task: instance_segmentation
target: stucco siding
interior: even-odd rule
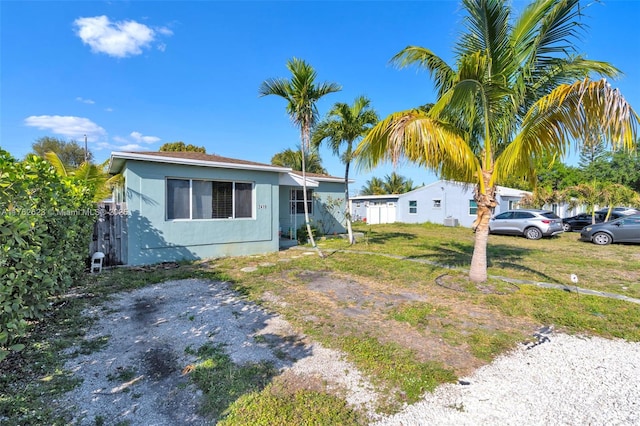
[[[129,211],[128,224],[128,255],[127,264],[132,265],[155,263],[163,261],[243,255],[278,251],[278,225],[275,219],[279,216],[278,193],[278,174],[269,172],[152,163],[128,160],[125,174],[127,206]],[[166,196],[167,178],[250,182],[254,184],[253,197],[253,213],[251,218],[233,219],[167,220]]]

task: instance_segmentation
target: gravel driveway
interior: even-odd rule
[[[74,424],[86,425],[126,423],[130,425],[199,425],[209,423],[197,413],[201,394],[182,372],[186,366],[195,362],[195,357],[184,352],[187,347],[196,349],[208,342],[225,344],[227,352],[235,363],[269,361],[282,371],[314,375],[345,389],[348,401],[369,411],[377,425],[459,425],[640,424],[640,343],[573,336],[552,333],[541,336],[540,344],[529,347],[523,346],[478,370],[459,384],[442,386],[419,402],[388,418],[372,416],[376,394],[371,384],[337,352],[322,347],[297,334],[284,320],[241,298],[225,283],[191,279],[169,282],[118,295],[109,305],[95,307],[86,314],[100,317],[85,339],[110,336],[106,348],[71,359],[65,366],[83,380],[83,384],[67,394],[64,404],[75,408]]]

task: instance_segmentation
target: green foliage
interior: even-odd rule
[[[206,153],[205,147],[196,146],[191,144],[185,145],[185,143],[181,141],[176,142],[166,143],[160,147],[159,151],[164,152],[195,152]]]
[[[287,149],[274,155],[271,160],[271,164],[274,165],[284,167],[288,167],[296,171],[302,171],[302,149],[295,150]],[[326,170],[322,165],[322,160],[317,150],[314,149],[309,151],[304,151],[305,167],[305,171],[308,173],[327,174]]]
[[[264,391],[247,394],[238,399],[229,409],[228,416],[217,424],[226,426],[237,425],[327,425],[354,425],[365,424],[364,418],[347,405],[344,400],[335,396],[319,392],[307,390],[298,390],[292,395],[286,394],[282,395],[272,390],[272,386],[268,386]]]
[[[80,146],[74,139],[68,142],[58,138],[45,136],[37,139],[32,145],[33,152],[38,156],[44,158],[48,152],[55,152],[59,157],[66,168],[78,168],[85,160],[85,152],[84,147]],[[87,162],[91,162],[93,155],[90,151],[87,151]]]
[[[392,388],[399,388],[409,404],[417,402],[425,392],[432,391],[440,384],[455,381],[456,377],[453,370],[444,368],[440,362],[417,362],[413,351],[394,343],[382,343],[373,337],[347,336],[342,341],[343,350],[350,354],[357,365],[368,373],[383,380]]]
[[[244,394],[264,388],[277,371],[270,363],[251,363],[241,366],[235,365],[224,351],[222,345],[204,345],[196,351],[200,361],[191,375],[196,384],[201,388],[206,395],[206,399],[201,409],[208,415],[219,419],[230,404]]]
[[[391,175],[386,175],[384,180],[374,177],[366,183],[361,190],[361,195],[374,195],[397,194],[403,194],[417,188],[413,185],[413,181],[402,176],[393,171]]]
[[[310,238],[309,237],[307,227],[304,225],[296,230],[296,235],[298,242],[302,244],[306,244]],[[321,231],[317,225],[311,223],[310,227],[313,237],[316,238],[322,235]]]
[[[50,297],[60,294],[85,268],[87,249],[91,237],[93,218],[90,188],[57,175],[53,167],[44,160],[34,155],[19,163],[4,151],[0,151],[0,275],[4,278],[0,285],[0,359],[7,355],[7,349],[20,349],[15,343],[26,331],[28,320],[41,318],[49,306]]]

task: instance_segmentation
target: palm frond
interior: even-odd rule
[[[417,46],[408,46],[394,56],[390,61],[400,68],[404,68],[413,65],[426,69],[434,80],[434,84],[437,91],[440,94],[450,89],[455,77],[455,71],[443,60],[429,49]]]
[[[45,158],[55,169],[57,174],[61,176],[68,177],[68,172],[64,164],[58,155],[54,151],[49,151],[44,154]]]

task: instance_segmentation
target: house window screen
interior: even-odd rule
[[[304,205],[303,190],[291,190],[290,193],[291,197],[290,201],[291,207],[291,213],[300,214],[304,214]],[[311,216],[313,213],[313,202],[312,204],[313,196],[313,190],[307,190],[307,202],[308,212]]]
[[[417,200],[410,200],[409,203],[409,213],[412,214],[417,214]]]
[[[225,218],[233,218],[233,182],[212,182],[212,190],[213,194],[212,201],[212,218],[224,219]]]
[[[190,184],[189,180],[169,179],[167,181],[167,219],[190,219],[190,214],[189,208],[190,202]]]
[[[248,218],[252,217],[252,183],[235,183],[235,218]]]
[[[249,218],[253,217],[253,184],[244,182],[231,182],[177,179],[167,179],[167,219],[222,219]]]

